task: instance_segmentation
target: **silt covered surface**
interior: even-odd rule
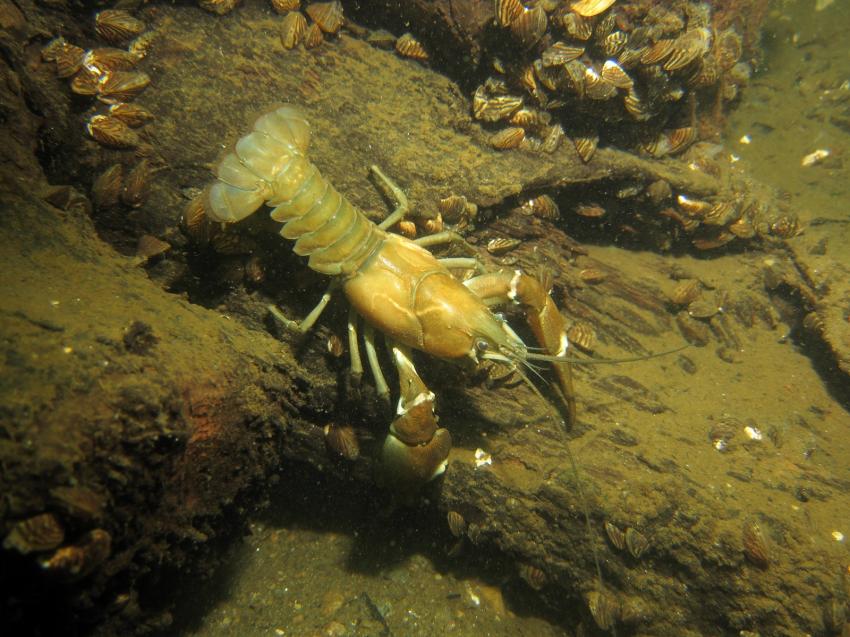
[[[585,166],[568,146],[551,156],[520,152],[496,153],[470,118],[468,101],[451,81],[346,34],[313,52],[282,50],[277,31],[279,17],[253,4],[221,19],[190,7],[152,6],[144,13],[157,37],[144,67],[154,80],[140,100],[157,118],[143,131],[158,166],[143,207],[94,215],[101,237],[126,254],[144,232],[170,241],[173,250],[144,269],[96,237],[85,209],[58,210],[40,201],[45,185],[31,165],[23,189],[7,180],[4,261],[21,265],[6,272],[4,311],[8,347],[4,475],[9,488],[2,515],[9,521],[47,510],[58,514],[71,536],[99,526],[113,535],[113,555],[87,579],[59,584],[61,598],[120,624],[145,629],[137,594],[164,572],[191,564],[246,515],[242,506],[258,501],[277,464],[296,462],[363,484],[373,483],[371,456],[391,418],[371,397],[368,383],[359,397],[344,392],[344,365],[324,354],[327,334],[344,332],[343,309],[330,313],[317,336],[271,338],[264,307],[274,300],[293,316],[305,313],[321,285],[260,220],[241,228],[271,273],[258,288],[241,284],[244,255],[213,255],[189,244],[178,227],[188,189],[206,184],[212,162],[271,104],[290,101],[302,107],[314,127],[312,158],[339,190],[378,218],[389,205],[366,176],[369,164],[379,164],[408,194],[418,214],[434,216],[437,200],[451,192],[464,195],[487,211],[469,237],[480,246],[492,237],[520,237],[516,264],[555,272],[554,296],[567,315],[592,323],[599,335],[596,356],[635,356],[681,346],[680,322],[697,345],[667,357],[616,366],[575,366],[580,419],[568,433],[521,383],[498,384],[422,357],[421,372],[437,395],[441,425],[452,430],[456,446],[446,475],[423,492],[438,512],[456,511],[476,527],[469,550],[496,550],[517,565],[533,565],[547,576],[541,597],[551,606],[572,605],[588,630],[595,630],[584,600],[601,589],[594,568],[594,551],[601,563],[605,591],[622,609],[621,634],[827,634],[823,611],[845,601],[846,548],[832,539],[847,503],[846,409],[785,334],[805,310],[793,296],[775,305],[764,285],[764,260],[787,254],[755,251],[705,258],[671,257],[606,245],[579,246],[567,235],[584,233],[575,216],[556,222],[510,213],[517,194],[551,189],[562,204],[586,187],[608,188],[627,178],[649,181],[660,176],[697,194],[723,187],[680,166],[605,150]],[[678,320],[668,297],[681,279],[699,279],[707,292],[726,291],[724,311],[707,322]],[[128,156],[81,139],[73,163],[50,166],[50,176],[85,188],[95,168]],[[364,438],[364,457],[351,465],[327,459],[323,425],[346,421]],[[52,491],[74,484],[100,494],[106,505],[92,520],[62,511]],[[610,544],[603,523],[638,530],[650,543],[639,558]],[[742,529],[759,525],[770,549],[767,566],[746,560]],[[26,69],[52,90],[55,100],[67,100],[67,89],[44,68]],[[75,102],[65,126],[80,127],[87,103]],[[31,558],[8,557],[11,565],[37,579]],[[580,274],[591,267],[604,273],[603,281],[591,285]],[[489,453],[493,463],[476,466],[475,449]],[[391,500],[391,494],[376,488],[374,498]],[[127,334],[153,335],[138,342]]]

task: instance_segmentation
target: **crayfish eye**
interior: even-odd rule
[[[475,343],[475,348],[477,352],[482,353],[488,351],[490,345],[486,340],[482,339],[478,339]]]

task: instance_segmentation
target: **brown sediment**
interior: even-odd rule
[[[842,348],[842,282],[834,279],[824,293],[798,242],[776,253],[676,259],[577,242],[593,219],[569,213],[584,195],[654,183],[690,196],[723,199],[740,182],[727,175],[692,170],[678,160],[658,161],[603,147],[585,165],[569,143],[549,155],[490,149],[486,132],[471,119],[469,102],[453,82],[344,34],[316,52],[282,51],[267,11],[243,6],[229,23],[186,7],[159,6],[144,21],[167,42],[205,42],[204,47],[165,46],[145,96],[154,150],[168,169],[152,176],[148,197],[138,207],[89,216],[82,193],[50,189],[51,206],[38,199],[46,180],[34,155],[39,121],[26,104],[37,104],[50,122],[41,140],[58,161],[47,166],[51,179],[88,186],[82,167],[132,166],[138,161],[84,140],[82,119],[72,114],[66,84],[30,77],[19,49],[0,88],[14,105],[2,179],[5,214],[0,225],[4,292],[0,305],[8,336],[3,406],[4,502],[0,520],[4,534],[16,522],[49,512],[71,531],[67,546],[87,547],[85,534],[100,530],[110,535],[111,553],[61,593],[72,609],[107,608],[108,595],[128,592],[151,599],[140,578],[163,564],[207,572],[215,566],[216,541],[237,530],[280,463],[300,463],[371,486],[374,443],[365,439],[357,461],[329,464],[324,432],[331,416],[354,414],[358,431],[370,427],[380,441],[391,417],[372,405],[367,381],[360,400],[347,400],[337,383],[338,369],[319,338],[294,350],[294,341],[271,338],[264,324],[266,303],[275,301],[298,315],[313,301],[295,281],[305,273],[287,246],[265,223],[232,230],[238,244],[246,234],[252,249],[201,255],[176,228],[193,186],[202,186],[221,145],[235,141],[256,106],[282,95],[307,95],[316,162],[338,189],[367,210],[384,211],[387,203],[366,178],[366,166],[377,163],[405,189],[419,214],[435,220],[441,200],[453,191],[480,208],[471,238],[482,261],[498,266],[484,246],[495,235],[519,239],[511,267],[552,270],[555,296],[567,315],[594,327],[596,356],[640,355],[678,347],[683,339],[668,299],[683,279],[731,292],[721,322],[703,323],[704,347],[622,367],[576,366],[579,423],[568,439],[543,405],[521,385],[486,386],[447,366],[423,361],[423,375],[437,394],[438,411],[458,444],[445,478],[429,487],[434,508],[463,513],[470,546],[493,549],[525,565],[546,565],[542,598],[557,609],[594,594],[597,623],[618,614],[651,635],[677,635],[724,626],[787,635],[819,631],[821,608],[811,601],[828,597],[841,556],[829,536],[836,510],[847,510],[845,447],[837,426],[844,414],[800,354],[777,342],[794,311],[823,313],[822,337]],[[669,237],[669,220],[637,196],[605,198],[607,244],[647,216],[653,237]],[[652,539],[646,551],[603,553],[608,591],[599,598],[591,547],[605,552],[603,521],[611,519]],[[773,542],[769,570],[753,569],[742,550],[741,524],[756,517]],[[145,271],[102,241],[129,253],[143,235],[162,237],[173,247]],[[772,268],[774,296],[788,295],[780,317],[763,286],[764,258],[789,259],[787,273]],[[577,456],[596,535],[587,536],[568,448]],[[259,254],[275,265],[250,292],[242,286],[246,265]],[[562,215],[510,212],[541,193],[552,197]],[[117,613],[101,629],[139,627],[138,615]],[[210,76],[193,70],[215,68],[225,49],[231,73]],[[475,448],[487,448],[494,464],[478,467],[471,458]],[[622,213],[632,199],[643,207],[640,216]],[[620,611],[599,615],[599,599]],[[603,272],[592,285],[581,272]],[[190,293],[193,303],[162,288]],[[764,431],[764,439],[750,438],[747,429]],[[239,53],[246,42],[252,42],[251,57]],[[70,485],[88,491],[69,497]],[[712,437],[722,420],[724,437]]]

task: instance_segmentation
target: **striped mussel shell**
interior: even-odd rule
[[[64,529],[52,513],[44,513],[16,522],[4,540],[2,546],[6,549],[12,549],[22,554],[51,550],[61,544],[64,539]]]
[[[420,61],[428,61],[429,55],[421,43],[410,33],[405,33],[397,39],[395,46],[396,51],[402,56]]]
[[[600,205],[590,203],[592,204],[577,204],[574,210],[577,215],[587,218],[600,218],[606,215],[607,213],[606,209]]]
[[[511,22],[510,27],[511,32],[514,36],[525,48],[529,48],[536,44],[545,34],[548,24],[547,15],[541,6],[536,6],[532,8],[523,8],[522,12]]]
[[[716,84],[720,77],[720,67],[716,59],[710,56],[702,58],[699,68],[686,80],[688,87],[697,88],[712,86]]]
[[[744,218],[740,218],[729,225],[727,229],[738,238],[745,239],[749,239],[755,236],[756,230],[752,222]]]
[[[576,13],[570,12],[563,17],[562,24],[567,34],[573,38],[581,41],[585,41],[589,40],[593,33],[593,19],[582,16]]]
[[[576,14],[583,17],[591,17],[599,15],[609,9],[615,2],[615,0],[580,0],[570,6],[571,10]]]
[[[672,188],[667,180],[659,179],[650,183],[645,190],[645,196],[653,205],[659,205],[668,200],[672,197]]]
[[[592,352],[596,343],[597,335],[595,328],[590,323],[579,321],[574,323],[567,331],[567,337],[570,342],[586,352]]]
[[[244,279],[245,283],[251,286],[257,286],[263,283],[266,277],[266,270],[263,261],[260,257],[255,255],[249,258],[244,265]],[[341,343],[340,339],[335,335],[331,335],[328,340],[328,350],[334,356],[337,349],[333,349],[336,343]]]
[[[327,337],[326,346],[327,352],[334,358],[340,358],[345,352],[345,346],[342,339],[337,334],[333,333]]]
[[[526,563],[521,563],[518,568],[519,575],[533,590],[538,591],[542,590],[547,583],[548,579],[544,571],[534,565]]]
[[[604,525],[605,531],[608,538],[612,545],[618,550],[622,550],[626,547],[625,540],[625,533],[620,528],[610,521],[606,521]]]
[[[599,18],[598,18],[593,30],[594,39],[598,42],[602,41],[615,30],[618,22],[618,18],[615,12],[611,12]]]
[[[154,119],[153,114],[143,107],[133,103],[118,102],[111,105],[108,110],[109,115],[122,121],[132,128],[137,128]]]
[[[320,27],[322,31],[328,34],[336,34],[344,24],[343,8],[341,2],[334,0],[329,2],[314,2],[307,6],[305,10],[309,17]]]
[[[595,590],[587,594],[587,602],[588,608],[597,626],[603,630],[609,630],[616,624],[620,617],[620,603],[614,595],[604,590],[599,591]]]
[[[424,230],[427,234],[432,234],[442,232],[444,228],[444,224],[441,213],[437,213],[436,217],[426,219],[422,222],[422,226]]]
[[[592,268],[584,268],[579,271],[579,279],[584,283],[592,285],[604,282],[608,277],[607,273],[600,269],[591,267]]]
[[[447,521],[450,531],[454,537],[459,538],[463,537],[465,535],[467,528],[467,523],[463,516],[459,512],[452,510],[447,513]]]
[[[832,634],[845,636],[849,632],[847,624],[848,615],[847,612],[847,604],[842,593],[841,597],[832,597],[824,606],[822,612],[823,622],[828,631]]]
[[[145,263],[168,252],[172,248],[169,243],[149,234],[143,234],[138,240],[136,248],[136,257],[138,257],[141,263]]]
[[[140,60],[145,58],[154,42],[158,37],[155,31],[151,31],[142,34],[133,39],[128,46],[128,52]]]
[[[697,217],[701,217],[707,213],[712,208],[712,204],[702,200],[692,198],[680,193],[677,197],[677,204],[680,209],[691,216]]]
[[[140,71],[114,71],[104,75],[99,84],[98,99],[109,104],[131,101],[150,84],[151,79],[148,74]]]
[[[510,117],[523,106],[523,98],[518,96],[508,95],[501,95],[489,96],[484,86],[479,86],[473,97],[473,114],[476,119],[491,122],[496,122]]]
[[[630,527],[625,530],[625,541],[626,547],[632,556],[638,560],[649,546],[649,540],[640,532],[633,528]]]
[[[529,216],[533,216],[552,221],[556,220],[560,218],[560,211],[558,205],[550,195],[546,194],[524,200],[519,207],[519,213]]]
[[[544,127],[549,125],[551,121],[551,114],[547,111],[530,108],[522,108],[511,115],[508,119],[508,123],[514,126],[520,126],[527,129]]]
[[[148,194],[148,189],[151,173],[150,163],[147,158],[143,158],[128,174],[124,182],[124,186],[121,192],[121,201],[125,204],[133,208],[140,207],[144,202]]]
[[[117,149],[126,149],[133,148],[139,145],[140,139],[136,132],[119,119],[108,115],[97,114],[91,117],[86,127],[87,131],[91,137],[104,146]]]
[[[668,135],[664,133],[660,133],[654,138],[641,144],[640,149],[645,153],[655,158],[659,158],[668,155],[671,151],[671,145]]]
[[[443,218],[449,223],[455,223],[460,220],[466,214],[467,210],[468,202],[465,196],[453,194],[439,200],[437,207]]]
[[[738,87],[728,76],[722,76],[720,84],[720,93],[724,101],[733,101],[738,95]]]
[[[544,94],[542,93],[536,77],[533,65],[527,65],[519,74],[517,80],[520,86],[528,92],[538,103],[543,104],[546,98]]]
[[[103,210],[115,207],[119,202],[123,188],[123,182],[124,170],[122,164],[118,163],[112,165],[102,172],[94,181],[91,188],[91,195],[92,201],[96,209]]]
[[[324,41],[324,37],[322,29],[315,23],[308,26],[304,36],[304,46],[308,49],[312,49],[321,45]]]
[[[71,581],[84,577],[91,573],[107,559],[111,553],[111,535],[104,529],[93,529],[85,534],[75,544],[62,547],[40,562],[41,568],[55,578]]]
[[[751,563],[760,568],[767,568],[771,560],[771,551],[766,537],[757,521],[749,519],[744,522],[742,529],[742,539],[744,554]]]
[[[84,62],[85,52],[81,47],[66,43],[57,50],[54,61],[56,69],[56,75],[60,78],[66,78],[74,76],[81,68]]]
[[[489,76],[481,88],[486,91],[486,95],[504,95],[509,94],[511,90],[506,79],[503,77],[499,77]]]
[[[616,56],[619,63],[623,68],[631,69],[641,65],[641,57],[647,48],[646,46],[638,47],[627,46],[619,52],[620,53]]]
[[[573,46],[559,40],[543,51],[541,58],[543,66],[548,67],[557,66],[565,64],[581,57],[585,51],[584,47]]]
[[[675,71],[684,68],[707,53],[710,47],[711,41],[711,33],[709,29],[705,28],[698,28],[687,31],[676,39],[667,58],[662,67],[667,71]]]
[[[348,425],[343,425],[329,424],[324,429],[326,446],[331,453],[350,461],[358,460],[360,454],[360,449],[358,437],[354,428]]]
[[[542,140],[539,138],[532,135],[526,135],[522,141],[519,147],[521,149],[530,152],[542,152]]]
[[[601,50],[606,56],[611,57],[617,56],[621,52],[628,42],[628,36],[624,31],[616,30],[606,36],[599,45]]]
[[[69,45],[63,36],[59,36],[52,39],[41,48],[41,57],[44,62],[54,62],[63,48]]]
[[[702,290],[702,285],[698,279],[688,279],[679,283],[674,289],[670,296],[671,301],[676,305],[681,306],[687,306],[701,296]]]
[[[559,91],[569,80],[566,70],[567,66],[563,65],[550,66],[548,67],[544,65],[542,59],[537,59],[532,63],[532,67],[539,82],[547,89],[554,92]],[[581,62],[574,61],[567,64],[578,64],[584,67]]]
[[[561,215],[560,209],[553,197],[547,194],[543,194],[529,200],[527,204],[530,208],[533,215],[541,219],[552,221],[556,221],[560,219]]]
[[[97,491],[81,486],[59,486],[51,489],[50,494],[51,498],[61,510],[75,520],[87,522],[102,519],[107,503],[107,498],[103,492]]]
[[[396,228],[399,234],[409,239],[415,239],[418,233],[416,225],[413,221],[404,219],[400,221],[396,224]]]
[[[821,315],[814,311],[806,314],[802,321],[802,325],[804,329],[815,334],[821,334],[826,330],[826,325]]]
[[[141,58],[126,50],[113,47],[100,47],[86,51],[83,61],[86,68],[95,73],[100,73],[118,71],[127,71],[134,68]]]
[[[720,309],[717,302],[708,300],[701,298],[697,298],[690,302],[687,307],[687,313],[692,318],[706,320],[711,318],[717,314]]]
[[[589,136],[578,136],[573,138],[574,145],[579,156],[584,163],[587,163],[591,160],[597,149],[599,138],[596,134]]]
[[[689,126],[670,130],[666,133],[669,141],[669,154],[677,154],[685,150],[698,140],[698,129],[693,126]]]
[[[239,1],[240,0],[199,0],[198,5],[199,3],[200,8],[217,15],[224,15],[231,12],[235,8]]]
[[[112,44],[123,44],[144,32],[146,27],[144,22],[136,18],[126,11],[119,9],[107,9],[97,13],[95,17],[95,31],[102,39]]]
[[[731,201],[721,201],[713,205],[701,218],[702,223],[707,225],[722,226],[726,226],[735,221],[739,218],[740,212],[737,205]]]
[[[84,67],[72,80],[70,86],[72,92],[79,95],[92,96],[97,95],[100,89],[101,81],[104,77],[104,74],[95,73]]]
[[[686,94],[685,90],[680,84],[672,83],[660,94],[659,99],[665,102],[675,102],[681,100]]]
[[[284,15],[292,11],[300,10],[301,0],[271,0],[272,7],[278,14]]]
[[[645,65],[650,65],[659,63],[663,61],[673,53],[675,43],[675,39],[661,39],[654,43],[641,54],[641,63]]]
[[[709,250],[721,247],[733,241],[736,237],[735,235],[724,230],[715,234],[697,237],[692,240],[692,245],[700,250]]]
[[[300,42],[306,31],[307,27],[307,22],[305,17],[298,11],[292,11],[286,14],[281,24],[281,42],[284,48],[288,50],[295,48]]]
[[[200,192],[191,198],[184,210],[181,220],[181,224],[187,235],[193,240],[199,243],[204,243],[208,241],[218,226],[212,223],[206,213],[206,192]]]
[[[743,50],[742,39],[733,29],[728,29],[721,32],[717,37],[714,49],[716,59],[720,67],[724,71],[728,71],[734,67],[741,57]]]
[[[574,60],[564,65],[564,70],[568,84],[577,94],[582,99],[585,95],[586,88],[585,83],[586,79],[585,77],[587,68],[584,63],[578,60]]]
[[[561,143],[565,137],[565,133],[561,124],[557,123],[549,127],[545,133],[541,144],[540,149],[542,152],[550,154],[555,152],[559,148]]]
[[[619,89],[631,89],[634,84],[633,80],[617,62],[612,60],[607,60],[603,65],[600,75],[602,79]]]
[[[601,101],[609,99],[613,97],[617,94],[617,87],[605,78],[592,67],[586,67],[584,80],[585,96],[591,99]]]
[[[495,0],[495,16],[497,24],[502,27],[509,27],[524,10],[524,8],[520,0]]]
[[[753,71],[751,65],[745,62],[738,62],[728,71],[729,79],[733,84],[740,85],[746,85],[751,78]]]
[[[788,239],[795,237],[803,231],[800,221],[795,215],[783,215],[771,223],[769,228],[772,235],[781,239]]]
[[[486,248],[489,253],[495,256],[503,255],[519,246],[521,244],[521,240],[514,238],[509,238],[497,237],[499,238],[494,238],[488,241]]]

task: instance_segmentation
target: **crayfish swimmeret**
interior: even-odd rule
[[[386,231],[409,211],[405,194],[376,167],[371,168],[398,200],[396,210],[377,226],[327,182],[307,156],[310,126],[298,109],[285,105],[258,118],[250,134],[242,137],[216,167],[217,180],[205,190],[205,213],[214,221],[228,223],[240,221],[265,204],[272,208],[271,218],[284,224],[280,235],[295,241],[294,253],[309,257],[308,265],[312,270],[335,277],[317,306],[300,322],[290,321],[274,308],[275,315],[291,328],[303,333],[315,323],[336,289],[341,288],[351,306],[348,326],[352,373],[362,374],[358,330],[362,320],[366,353],[379,395],[390,395],[375,353],[374,330],[382,332],[398,372],[400,391],[396,415],[384,443],[381,461],[390,480],[408,483],[424,482],[443,472],[451,446],[450,432],[438,427],[434,409],[435,396],[418,376],[410,354],[414,349],[445,360],[498,361],[515,369],[533,359],[552,361],[568,422],[576,416],[569,363],[564,358],[568,345],[564,320],[545,288],[534,278],[519,271],[506,270],[484,273],[461,282],[448,269],[477,267],[477,260],[460,258],[439,259],[423,247],[451,237],[451,232],[412,240]],[[525,310],[530,328],[548,354],[531,353],[503,318],[493,313],[489,306],[513,302]]]

